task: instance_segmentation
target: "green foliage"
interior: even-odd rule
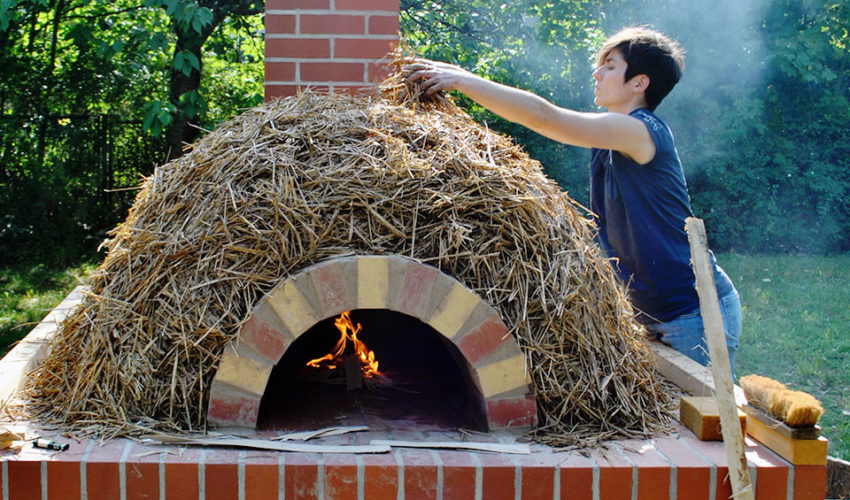
[[[200,92],[205,104],[201,127],[210,130],[244,110],[262,104],[264,97],[264,47],[263,38],[264,28],[262,16],[241,16],[226,18],[218,29],[211,35],[204,47],[203,67],[206,75],[201,81]]]
[[[143,109],[145,112],[143,123],[144,130],[149,131],[155,136],[160,136],[165,129],[173,122],[173,114],[176,109],[170,102],[150,101]]]
[[[193,71],[200,71],[200,60],[192,53],[186,50],[180,50],[175,55],[172,65],[175,70],[182,73],[188,77]]]
[[[172,0],[146,0],[145,5],[147,6],[160,7],[164,9],[167,16],[171,18],[176,25],[178,30],[184,33],[193,30],[198,34],[202,34],[204,29],[212,24],[213,20],[213,13],[211,9],[200,5],[194,1]]]
[[[143,134],[139,123],[124,121],[115,116],[90,116],[77,115],[69,117],[0,117],[0,160],[2,167],[0,175],[0,260],[6,264],[29,262],[45,262],[63,264],[78,261],[81,255],[91,256],[105,236],[105,231],[126,216],[126,210],[136,193],[128,187],[136,186],[141,175],[149,174],[160,146]]]
[[[92,253],[107,230],[123,219],[135,193],[130,189],[166,157],[166,133],[178,124],[181,132],[192,135],[200,129],[209,129],[246,107],[262,103],[262,18],[253,14],[262,3],[240,1],[64,0],[0,0],[0,223],[0,259],[4,262],[34,261],[67,262]],[[188,85],[174,87],[177,77],[183,77]],[[170,134],[175,141],[189,140],[189,136]]]
[[[686,164],[692,165],[689,172],[695,208],[707,221],[720,248],[769,252],[834,252],[847,250],[850,225],[850,184],[847,179],[849,136],[845,123],[850,112],[847,95],[850,79],[846,71],[850,53],[839,49],[829,28],[835,10],[809,2],[768,2],[754,7],[745,17],[752,20],[738,43],[742,48],[733,60],[700,61],[714,74],[731,74],[736,76],[712,89],[700,84],[678,102],[671,114],[686,113],[699,127],[681,124],[679,138],[680,151]]]
[[[402,1],[401,26],[409,44],[425,57],[453,62],[490,79],[531,91],[559,105],[572,108],[582,108],[592,101],[591,61],[599,43],[604,36],[593,14],[600,11],[607,1],[566,1],[543,3],[530,0],[511,2],[494,2],[490,0],[475,0],[462,2]],[[577,199],[587,202],[586,170],[589,154],[585,151],[561,145],[493,115],[470,101],[462,99],[469,112],[480,121],[485,121],[495,130],[514,137],[536,158],[542,162],[548,174],[572,192]]]
[[[224,118],[218,115],[207,121],[210,98],[205,92],[222,84],[232,87],[231,94],[250,95],[249,104],[261,102],[262,81],[254,76],[245,80],[237,76],[262,74],[262,2],[241,1],[151,0],[100,0],[47,2],[43,0],[0,0],[0,108],[4,114],[25,115],[49,110],[51,114],[113,113],[144,120],[147,130],[158,136],[182,114],[192,117],[195,125],[206,127]],[[198,79],[202,83],[171,95],[169,85],[175,74]],[[248,66],[240,71],[224,71],[218,61]],[[241,98],[238,106],[217,105],[214,109],[231,113],[247,103]],[[215,46],[197,53],[192,47],[201,47],[213,37]],[[205,61],[216,66],[216,71],[201,75]],[[205,85],[204,80],[237,77],[217,84]],[[170,121],[162,113],[171,114]]]
[[[850,320],[850,289],[846,286],[850,279],[850,256],[750,256],[734,254],[719,254],[718,261],[733,280],[741,296],[743,308],[743,329],[740,349],[736,357],[736,373],[740,376],[752,373],[770,377],[787,384],[791,388],[807,392],[818,398],[826,410],[821,423],[825,435],[830,441],[830,455],[850,460],[850,376],[846,368],[850,362],[850,336],[846,335],[846,327]]]
[[[402,29],[411,45],[423,56],[457,63],[483,76],[535,92],[559,105],[574,109],[594,111],[591,88],[592,55],[606,36],[628,25],[647,24],[679,40],[686,49],[688,62],[682,81],[657,110],[673,130],[689,183],[696,215],[705,219],[716,249],[756,252],[834,252],[850,250],[850,181],[847,177],[850,139],[847,124],[850,113],[850,53],[848,42],[850,1],[815,2],[810,0],[752,1],[719,0],[708,7],[698,2],[647,0],[569,1],[548,3],[477,0],[461,2],[402,1]],[[463,98],[461,102],[476,118],[487,121],[494,129],[515,137],[574,198],[587,204],[587,152],[568,148],[492,116]]]

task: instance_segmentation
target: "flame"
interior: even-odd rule
[[[362,331],[361,323],[353,324],[350,318],[350,311],[346,311],[334,320],[334,324],[341,334],[339,339],[331,352],[321,357],[309,361],[305,365],[319,368],[324,364],[327,368],[333,370],[339,364],[343,362],[347,345],[350,340],[354,352],[359,358],[364,377],[369,378],[381,374],[378,369],[378,363],[375,359],[375,354],[356,336]]]

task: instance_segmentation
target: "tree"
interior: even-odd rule
[[[95,108],[111,108],[123,115],[135,114],[135,110],[119,109],[113,101],[122,88],[130,106],[145,100],[145,126],[156,135],[164,133],[172,156],[179,155],[184,143],[192,142],[197,135],[197,128],[207,107],[207,102],[201,93],[204,57],[203,48],[213,34],[223,26],[251,30],[247,37],[260,36],[260,28],[239,20],[261,14],[264,9],[263,1],[245,0],[218,1],[214,0],[117,0],[3,0],[0,4],[0,42],[2,67],[0,71],[9,84],[0,86],[0,105],[6,113],[76,112],[68,108],[90,112]],[[156,88],[166,83],[167,97],[157,98],[162,92]],[[73,79],[72,67],[83,69]],[[81,87],[62,88],[67,84],[86,85]],[[171,54],[169,63],[163,56],[169,49]]]
[[[200,115],[206,108],[206,104],[200,92],[203,58],[203,47],[215,30],[229,17],[238,17],[255,15],[264,12],[264,2],[249,0],[226,1],[210,0],[191,1],[185,0],[147,0],[146,5],[162,7],[171,20],[172,29],[176,37],[169,80],[168,102],[169,118],[158,113],[152,116],[168,127],[165,134],[169,159],[181,155],[183,145],[193,142],[198,133],[198,129],[191,125],[199,123]]]
[[[0,257],[6,262],[31,259],[72,261],[87,248],[93,251],[105,231],[123,218],[134,192],[113,190],[132,187],[166,157],[165,134],[172,143],[172,151],[179,153],[184,142],[192,141],[200,128],[211,128],[240,109],[262,103],[262,23],[260,2],[210,2],[209,7],[193,1],[91,0],[0,0],[0,245]],[[64,245],[53,244],[57,238],[65,241]]]

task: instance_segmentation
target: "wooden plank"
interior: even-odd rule
[[[705,441],[722,441],[721,426],[719,412],[715,397],[693,397],[683,396],[680,401],[680,422],[693,432],[698,439]],[[738,419],[743,433],[746,429],[747,415],[739,409],[738,414]]]
[[[732,488],[735,498],[746,499],[755,499],[745,452],[743,435],[739,424],[730,363],[712,265],[708,250],[707,238],[702,220],[693,217],[686,219],[686,224],[700,305],[708,348],[718,407]]]
[[[16,428],[0,425],[0,441],[9,441],[26,440],[26,431]]]
[[[384,445],[394,447],[425,448],[450,449],[459,449],[494,452],[517,454],[530,454],[531,450],[529,444],[519,443],[507,444],[499,443],[448,441],[444,442],[434,441],[411,441],[389,440],[376,440],[370,440],[370,444],[377,445]]]
[[[343,367],[345,376],[347,391],[359,390],[363,388],[363,380],[360,359],[357,354],[350,354],[344,358]]]
[[[684,391],[694,396],[714,396],[714,385],[710,369],[700,364],[656,339],[648,339],[648,345],[654,357],[657,372],[678,386]],[[746,405],[747,401],[742,389],[737,384],[734,388],[735,399],[738,406]]]
[[[21,426],[8,425],[0,425],[0,450],[7,449],[16,446],[20,446],[26,439],[26,428]]]
[[[751,405],[746,405],[742,407],[747,416],[757,419],[764,424],[790,439],[816,439],[822,434],[822,428],[818,425],[794,428],[790,426],[778,419]]]
[[[822,436],[815,439],[792,439],[757,419],[748,415],[747,431],[749,435],[794,465],[827,465],[828,440]]]
[[[15,397],[29,374],[46,356],[48,343],[57,332],[61,323],[82,301],[88,289],[81,285],[76,288],[41,320],[38,325],[10,350],[0,361],[0,408]]]
[[[372,453],[385,453],[390,451],[390,447],[386,445],[325,445],[275,441],[256,439],[228,438],[185,438],[177,436],[161,435],[149,435],[146,439],[165,444],[173,444],[203,446],[244,448],[309,453],[351,453],[355,454]]]

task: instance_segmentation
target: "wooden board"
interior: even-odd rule
[[[26,440],[26,429],[16,426],[10,426],[0,425],[0,450],[7,449],[20,444]]]
[[[767,426],[775,430],[790,439],[816,439],[822,434],[822,428],[818,425],[803,427],[792,427],[770,415],[755,407],[750,405],[746,405],[742,407],[747,416],[757,419]]]
[[[506,444],[502,443],[455,441],[444,442],[420,441],[382,440],[375,439],[370,441],[370,445],[398,447],[415,448],[446,449],[458,449],[495,452],[498,453],[527,454],[531,453],[530,445],[523,443],[518,443]]]
[[[764,424],[760,419],[747,415],[747,433],[752,437],[794,465],[827,465],[828,440],[822,436],[815,439],[792,439],[776,429]]]
[[[227,438],[186,438],[178,436],[164,435],[154,435],[147,436],[149,440],[166,444],[194,445],[201,446],[243,448],[284,451],[307,453],[353,453],[357,454],[370,453],[388,453],[391,449],[386,445],[329,445],[283,442],[259,439]]]
[[[719,441],[723,439],[721,432],[721,428],[719,412],[715,398],[711,397],[696,397],[682,396],[680,404],[680,421],[695,434],[698,439],[705,441]],[[747,415],[738,409],[738,415],[742,433],[746,432]]]
[[[744,447],[744,435],[739,427],[737,406],[735,399],[731,368],[714,276],[714,271],[710,257],[703,220],[692,217],[685,220],[688,237],[704,329],[711,365],[712,376],[715,386],[715,395],[719,412],[719,417],[724,429],[723,436],[724,447],[726,451],[728,467],[734,497],[740,500],[751,500],[755,498]]]
[[[697,396],[712,396],[714,392],[714,384],[710,369],[700,364],[656,339],[648,339],[647,343],[653,355],[657,371],[690,395]],[[742,389],[736,385],[733,390],[737,406],[747,405],[747,400]]]
[[[58,305],[53,309],[19,342],[0,360],[0,407],[17,396],[18,391],[23,385],[27,376],[47,355],[47,347],[50,340],[56,333],[61,323],[71,311],[81,303],[88,289],[82,285],[77,287]]]
[[[24,430],[13,428],[8,428],[0,426],[0,441],[8,441],[25,440],[26,434]]]

